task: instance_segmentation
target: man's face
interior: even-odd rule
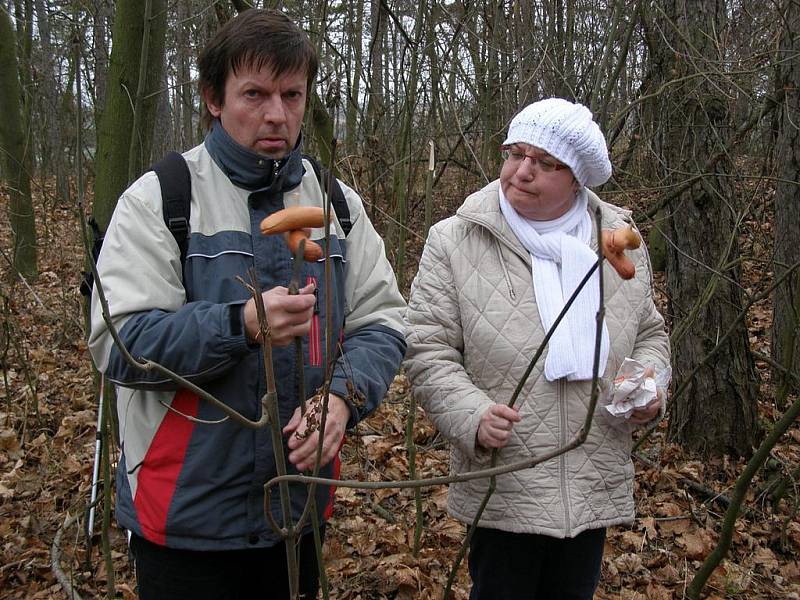
[[[267,66],[258,70],[251,66],[243,66],[236,72],[229,73],[225,85],[224,99],[219,105],[205,92],[205,99],[209,112],[220,121],[227,133],[239,144],[259,154],[272,159],[283,159],[294,147],[298,139],[304,114],[307,92],[307,78],[305,72],[289,72],[276,78]]]

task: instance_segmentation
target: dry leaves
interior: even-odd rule
[[[31,286],[35,296],[20,284],[11,292],[11,314],[3,318],[15,337],[8,353],[0,357],[0,380],[6,400],[0,407],[0,596],[11,599],[64,597],[50,570],[50,544],[67,514],[83,514],[89,494],[96,416],[88,354],[83,340],[77,284],[83,261],[73,211],[50,206],[48,237],[42,238],[41,277]],[[657,463],[651,468],[637,464],[637,519],[633,526],[609,529],[598,599],[631,600],[681,598],[686,585],[716,544],[722,517],[721,507],[679,484],[685,478],[727,494],[744,463],[729,461],[699,461],[666,442],[662,426],[642,449]],[[466,530],[464,525],[448,517],[446,487],[421,489],[425,523],[418,557],[412,555],[415,523],[414,491],[339,489],[325,544],[326,564],[332,598],[339,600],[439,598]],[[713,576],[706,590],[709,598],[800,598],[800,529],[791,495],[775,508],[762,489],[767,477],[758,475],[748,500],[749,515],[739,517],[730,552]],[[343,453],[343,478],[376,481],[408,478],[405,426],[408,415],[408,382],[399,375],[380,410],[348,437]],[[96,547],[85,564],[85,538],[74,528],[65,535],[61,564],[85,599],[104,597],[108,578]],[[415,413],[414,440],[418,446],[417,475],[437,477],[448,473],[448,450],[420,408]],[[130,600],[135,597],[122,532],[112,530],[117,597]],[[756,348],[768,354],[772,309],[763,301],[755,306],[748,317],[751,339]],[[778,472],[789,473],[800,463],[800,429],[794,427],[774,451]],[[759,220],[747,221],[742,251],[770,254],[768,232]],[[760,263],[745,261],[743,267],[750,291],[756,294],[770,284]],[[454,598],[468,598],[469,580],[463,564],[454,585]],[[767,401],[760,409],[766,423],[781,417]],[[0,221],[0,246],[10,247],[7,221]],[[768,382],[765,364],[758,365]],[[773,397],[764,388],[764,399]]]

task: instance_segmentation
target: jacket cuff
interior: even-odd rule
[[[329,387],[329,393],[337,396],[345,402],[350,411],[350,416],[346,428],[348,431],[354,429],[361,419],[358,409],[353,402],[349,399],[350,394],[347,388],[346,381],[334,375],[333,379]]]
[[[224,312],[226,320],[226,342],[230,353],[236,355],[241,355],[258,348],[258,344],[253,344],[248,341],[245,334],[243,309],[246,302],[245,300],[228,303]]]
[[[337,378],[335,372],[327,392],[341,398],[350,410],[350,417],[347,421],[347,430],[349,431],[354,428],[361,420],[361,415],[359,412],[357,407],[350,398],[350,393],[347,388],[347,381],[338,376]]]
[[[468,439],[472,440],[471,444],[466,445],[462,448],[467,454],[471,461],[480,462],[487,459],[485,458],[491,454],[491,449],[485,448],[478,443],[478,431],[481,419],[485,413],[490,408],[491,404],[487,404],[476,409],[471,416],[467,426],[471,434]]]

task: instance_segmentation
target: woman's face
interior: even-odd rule
[[[542,150],[526,144],[517,143],[504,147],[508,155],[503,164],[500,175],[500,181],[502,189],[511,206],[521,215],[529,220],[546,221],[556,219],[569,211],[575,199],[579,186],[570,169]]]

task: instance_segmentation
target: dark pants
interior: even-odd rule
[[[285,545],[280,543],[270,548],[260,548],[226,551],[197,551],[173,549],[154,544],[134,534],[129,542],[135,562],[139,599],[144,600],[216,600],[289,599],[288,575]],[[317,598],[318,582],[318,572],[312,533],[301,537],[299,552],[299,596],[307,600]]]
[[[574,538],[559,539],[543,535],[511,533],[489,528],[477,528],[470,544],[469,555],[469,570],[473,583],[469,600],[590,600],[599,582],[606,529],[587,530]]]

